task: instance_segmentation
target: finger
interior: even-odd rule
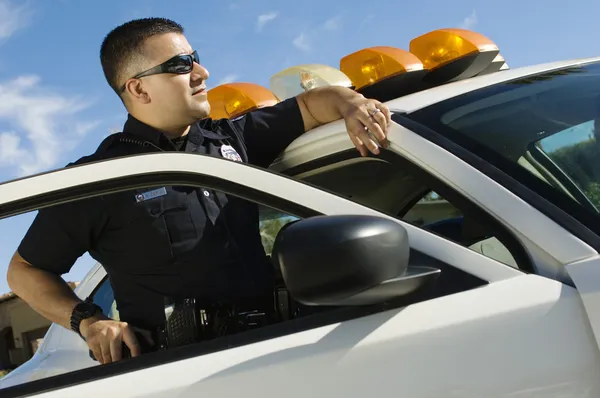
[[[390,109],[386,105],[379,103],[377,106],[378,110],[379,108],[385,119],[387,125],[391,124],[391,113]]]
[[[132,328],[126,326],[123,330],[123,342],[129,347],[132,357],[135,357],[141,355],[141,351],[139,343]]]
[[[369,131],[363,128],[362,132],[361,133],[358,137],[366,146],[371,153],[375,154],[379,154],[379,147],[376,141],[372,138],[371,134],[369,134]]]
[[[112,361],[111,353],[110,348],[110,342],[109,342],[104,341],[101,345],[101,354],[103,359],[103,363],[106,364],[111,363]]]
[[[374,121],[380,126],[385,136],[388,126],[388,125],[385,114],[380,110],[380,111],[375,113],[371,116]]]
[[[93,354],[95,358],[100,364],[104,364],[104,360],[102,355],[102,351],[101,351],[99,346],[92,346],[90,347],[89,347]]]
[[[355,120],[352,121],[346,121],[346,126],[351,140],[359,152],[363,157],[368,155],[368,150],[363,141],[359,137],[360,132],[364,129],[363,125]]]
[[[389,141],[387,138],[387,128],[388,126],[385,115],[382,110],[382,112],[378,112],[373,115],[373,117],[377,123],[381,126],[383,126],[382,129],[386,138],[381,142],[380,143],[383,147],[387,148],[389,145]]]
[[[369,115],[371,111],[365,111],[359,118],[362,123],[367,127],[367,129],[371,131],[377,141],[382,144],[386,141],[386,137],[381,127],[374,117]],[[381,112],[376,112],[379,113]]]
[[[110,353],[111,357],[114,362],[119,361],[122,359],[122,343],[121,338],[115,338],[110,340]]]

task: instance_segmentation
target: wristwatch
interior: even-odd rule
[[[76,332],[79,336],[83,338],[83,337],[80,331],[80,324],[82,320],[89,318],[102,311],[101,307],[100,307],[91,301],[87,300],[76,305],[72,312],[70,319],[70,326],[72,330]]]

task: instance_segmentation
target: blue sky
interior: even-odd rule
[[[362,48],[377,45],[388,45],[407,49],[411,38],[441,27],[464,27],[478,31],[495,41],[511,67],[564,59],[600,55],[597,36],[600,1],[578,1],[576,7],[559,0],[504,0],[416,1],[380,0],[376,2],[329,0],[304,0],[300,2],[281,0],[179,0],[170,4],[163,0],[91,1],[67,0],[0,0],[0,181],[58,168],[94,150],[104,136],[122,127],[126,114],[120,102],[105,83],[98,57],[100,43],[107,32],[119,24],[136,17],[159,16],[172,18],[184,25],[189,42],[199,51],[203,64],[212,75],[207,83],[210,88],[227,81],[248,81],[268,86],[268,77],[290,65],[305,63],[321,63],[339,67],[339,58]],[[34,215],[30,213],[0,222],[0,293],[8,291],[5,275],[6,265]],[[80,280],[93,262],[85,255],[64,279]]]

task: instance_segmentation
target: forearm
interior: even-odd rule
[[[29,305],[37,312],[44,317],[49,320],[70,329],[70,316],[75,305],[81,301],[73,292],[69,286],[61,277],[35,267],[26,262],[17,252],[11,260],[7,274],[7,280],[12,291]]]
[[[297,98],[305,125],[305,132],[320,125],[341,119],[344,115],[344,110],[343,105],[347,103],[350,99],[363,96],[350,89],[339,86],[329,86],[316,88],[298,95]]]

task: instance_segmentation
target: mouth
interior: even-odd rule
[[[201,87],[192,94],[192,96],[197,96],[195,95],[201,94],[206,92],[206,88],[207,87],[203,86]]]

